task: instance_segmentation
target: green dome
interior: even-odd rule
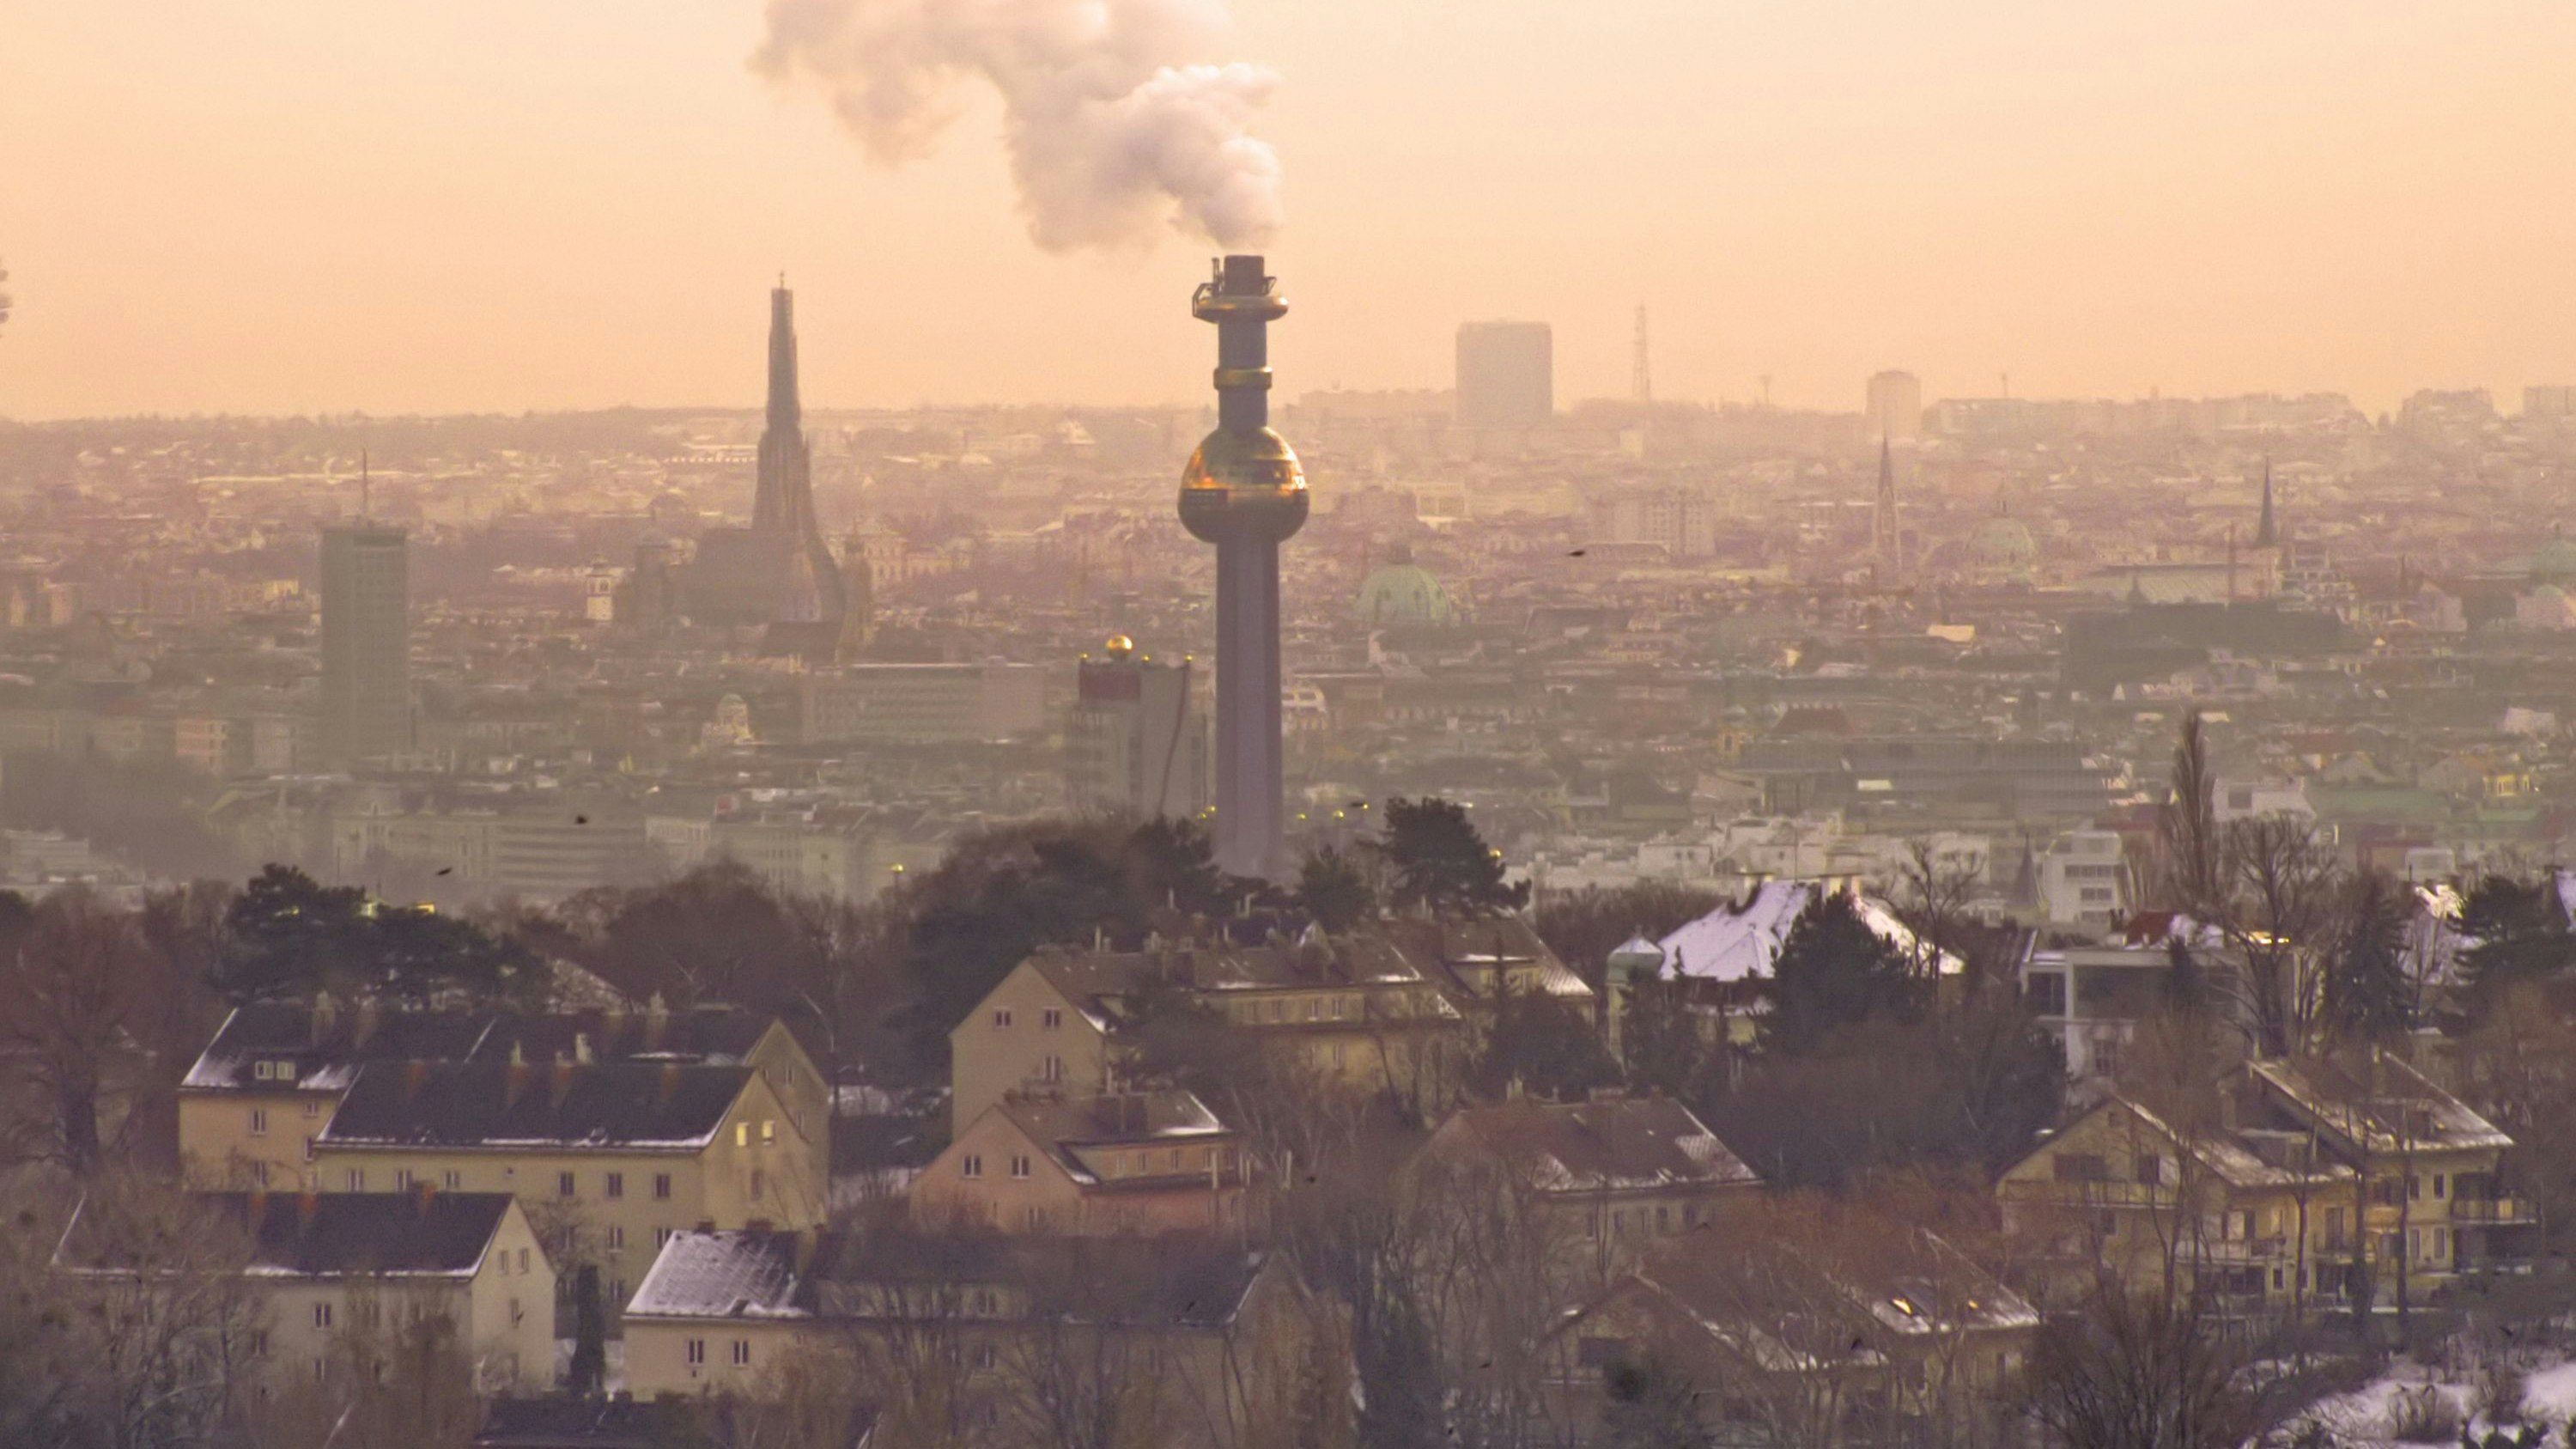
[[[1978,565],[1986,567],[2027,567],[2037,559],[2037,547],[2028,529],[2018,520],[2008,517],[1996,517],[1981,525],[1972,538],[1970,546],[1972,555]]]
[[[2534,556],[2529,567],[2529,577],[2536,582],[2564,583],[2576,581],[2576,541],[2558,537],[2540,549]]]
[[[1387,564],[1370,573],[1359,590],[1354,613],[1361,623],[1372,628],[1450,624],[1458,614],[1452,600],[1430,571],[1408,561]]]

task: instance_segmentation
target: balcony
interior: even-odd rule
[[[2470,1224],[2501,1225],[2520,1225],[2534,1223],[2538,1221],[2534,1205],[2525,1200],[2514,1198],[2498,1198],[2478,1199],[2455,1198],[2450,1201],[2449,1219],[2454,1222]]]

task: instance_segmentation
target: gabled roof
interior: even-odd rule
[[[1825,887],[1816,881],[1766,881],[1744,903],[1724,905],[1666,935],[1659,943],[1665,955],[1665,972],[1677,977],[1732,982],[1768,977],[1796,921]],[[1908,952],[1918,949],[1917,938],[1883,902],[1861,894],[1854,899],[1861,919],[1875,935]],[[1939,967],[1943,975],[1957,974],[1965,965],[1954,955],[1943,953]]]
[[[987,1111],[1001,1115],[1077,1182],[1087,1186],[1104,1185],[1084,1157],[1086,1151],[1114,1151],[1121,1148],[1169,1146],[1230,1136],[1232,1131],[1193,1094],[1181,1089],[1078,1098],[1009,1097]],[[1210,1175],[1204,1171],[1120,1177],[1105,1185],[1124,1187],[1167,1185],[1175,1180],[1205,1186]]]
[[[419,1276],[471,1277],[477,1270],[514,1201],[510,1194],[421,1192],[308,1194],[220,1193],[187,1195],[187,1209],[211,1229],[239,1234],[249,1250],[248,1272],[258,1277]],[[126,1266],[86,1201],[67,1230],[57,1258],[65,1266],[111,1269]]]
[[[1441,1131],[1462,1133],[1500,1155],[1539,1164],[1543,1190],[1572,1193],[1757,1184],[1760,1178],[1679,1101],[1663,1098],[1626,1098],[1567,1104],[1521,1101],[1459,1111]]]
[[[2369,1065],[2353,1068],[2319,1057],[2248,1063],[2248,1074],[2299,1119],[2358,1154],[2379,1155],[2411,1151],[2505,1149],[2514,1145],[2511,1136],[2398,1058],[2376,1054]]]
[[[2039,1143],[2012,1165],[2014,1169],[2052,1148],[2063,1147],[2091,1124],[2113,1113],[2124,1113],[2135,1120],[2164,1146],[2178,1153],[2185,1151],[2224,1184],[2246,1190],[2295,1186],[2351,1179],[2350,1168],[2325,1161],[2305,1170],[2274,1165],[2239,1138],[2219,1131],[2205,1132],[2187,1142],[2183,1134],[2153,1111],[2124,1096],[2112,1094],[2046,1140]]]
[[[318,1140],[323,1147],[359,1145],[417,1147],[580,1146],[694,1150],[710,1141],[755,1074],[741,1066],[690,1066],[629,1063],[522,1065],[505,1061],[372,1063],[361,1070]]]

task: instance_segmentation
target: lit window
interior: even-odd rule
[[[776,1138],[775,1123],[774,1119],[764,1119],[761,1124],[761,1140],[764,1146],[774,1144]]]
[[[749,1143],[750,1124],[746,1122],[736,1122],[734,1136],[737,1147],[747,1147]]]

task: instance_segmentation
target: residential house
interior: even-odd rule
[[[1078,1236],[1216,1231],[1241,1225],[1249,1166],[1241,1138],[1187,1091],[1167,1090],[1077,1098],[1009,1096],[977,1116],[909,1185],[913,1219],[926,1227],[976,1225],[1012,1232]]]
[[[611,1302],[622,1300],[660,1242],[683,1228],[809,1227],[827,1213],[828,1183],[821,1145],[789,1118],[778,1096],[755,1067],[640,1063],[374,1062],[360,1069],[315,1144],[314,1175],[331,1192],[414,1190],[505,1192],[517,1196],[560,1262],[596,1264]]]
[[[1205,1013],[1207,1021],[1239,1033],[1247,1050],[1275,1050],[1330,1080],[1440,1101],[1465,1058],[1465,1017],[1432,974],[1385,936],[1357,931],[1339,939],[1311,929],[1301,939],[1244,946],[1227,941],[1149,941],[1142,950],[1042,948],[1016,967],[951,1032],[953,1120],[970,1123],[1011,1094],[1084,1098],[1118,1091],[1132,1059],[1133,1031],[1155,1000]]]
[[[179,1143],[190,1182],[206,1187],[328,1188],[313,1172],[314,1147],[361,1068],[372,1063],[496,1061],[646,1062],[750,1067],[770,1084],[789,1123],[820,1142],[828,1128],[830,1096],[822,1073],[791,1032],[772,1017],[719,1005],[672,1011],[655,999],[640,1010],[521,1012],[498,1010],[409,1010],[372,1001],[342,1003],[324,992],[313,1003],[258,1002],[234,1009],[178,1087]]]
[[[2378,1053],[2351,1063],[2318,1058],[2246,1062],[2194,1109],[2199,1120],[2180,1125],[2126,1097],[2110,1096],[2002,1173],[1997,1190],[2010,1229],[2031,1241],[2048,1297],[2075,1297],[2104,1277],[2156,1292],[2197,1286],[2229,1311],[2282,1313],[2395,1301],[2400,1290],[2419,1303],[2468,1274],[2512,1270],[2527,1259],[2536,1214],[2501,1183],[2500,1168],[2511,1138],[2401,1061]]]
[[[1528,1196],[1548,1220],[1560,1253],[1595,1281],[1632,1266],[1653,1245],[1719,1220],[1728,1207],[1757,1193],[1761,1179],[1680,1102],[1661,1097],[1604,1096],[1583,1103],[1551,1103],[1525,1099],[1459,1110],[1436,1129],[1420,1155],[1423,1168],[1499,1173],[1495,1190]]]
[[[274,1194],[258,1192],[188,1194],[185,1209],[211,1240],[241,1250],[240,1270],[257,1291],[261,1311],[247,1349],[264,1366],[271,1388],[323,1382],[348,1369],[344,1347],[350,1335],[395,1331],[416,1315],[444,1317],[472,1360],[478,1385],[487,1390],[549,1387],[554,1378],[556,1271],[517,1202],[505,1193]],[[134,1273],[140,1270],[111,1214],[86,1201],[76,1211],[55,1255],[56,1268],[77,1273]]]
[[[1626,1384],[1658,1374],[1683,1393],[1712,1442],[1889,1445],[1928,1442],[2005,1442],[1993,1417],[2030,1355],[2042,1322],[2036,1309],[1936,1235],[1919,1228],[1844,1220],[1820,1209],[1800,1224],[1753,1232],[1710,1225],[1658,1246],[1641,1267],[1565,1318],[1543,1345],[1548,1394],[1568,1439],[1577,1446],[1611,1444],[1609,1409]]]
[[[892,1418],[901,1416],[945,1444],[1052,1449],[1075,1438],[1063,1414],[1087,1405],[1117,1414],[1116,1442],[1148,1442],[1180,1449],[1227,1449],[1305,1417],[1336,1414],[1348,1380],[1347,1352],[1283,1259],[1208,1239],[1077,1239],[971,1234],[857,1236],[754,1231],[681,1233],[667,1244],[626,1312],[626,1376],[636,1397],[761,1392],[775,1366],[803,1355],[828,1354]]]

